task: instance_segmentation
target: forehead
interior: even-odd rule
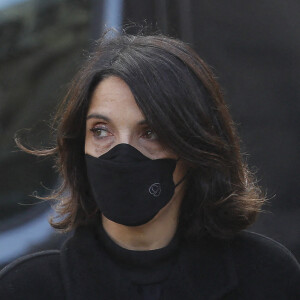
[[[92,96],[88,111],[88,114],[95,113],[105,113],[110,115],[123,116],[123,118],[135,118],[139,119],[143,118],[143,114],[137,105],[134,97],[129,87],[123,80],[118,77],[114,76],[110,76],[110,77],[103,79],[96,87],[92,95]]]

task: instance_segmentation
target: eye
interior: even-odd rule
[[[158,137],[156,133],[151,129],[147,129],[144,133],[143,136],[145,139],[154,140],[158,139]]]
[[[94,127],[89,130],[93,133],[93,135],[94,137],[99,138],[104,138],[110,135],[111,135],[107,129],[106,128],[98,127]]]

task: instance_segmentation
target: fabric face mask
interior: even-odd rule
[[[134,147],[128,144],[118,144],[106,153],[97,158],[86,154],[85,157],[88,179],[93,197],[104,216],[114,222],[129,226],[136,226],[144,224],[150,221],[171,199],[174,193],[175,187],[182,182],[184,178],[175,186],[173,179],[173,173],[176,166],[177,160],[173,159],[160,159],[152,160],[145,156]]]

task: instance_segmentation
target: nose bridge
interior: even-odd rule
[[[132,134],[129,129],[125,129],[121,131],[120,131],[118,135],[116,140],[116,144],[120,144],[122,143],[129,144],[133,146],[134,143]]]

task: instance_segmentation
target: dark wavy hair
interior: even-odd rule
[[[97,42],[93,53],[89,55],[83,67],[75,78],[56,115],[57,128],[55,132],[57,143],[54,148],[42,150],[30,150],[22,145],[18,139],[15,140],[21,149],[36,155],[56,155],[56,165],[63,179],[61,187],[46,199],[57,199],[56,210],[59,218],[53,218],[49,221],[54,228],[67,231],[89,222],[100,214],[95,202],[89,194],[84,155],[86,116],[93,91],[102,79],[111,76],[116,76],[124,80],[131,90],[138,106],[143,113],[150,126],[158,135],[161,141],[183,159],[190,168],[186,190],[179,215],[179,229],[185,238],[193,241],[204,234],[222,238],[232,237],[236,233],[253,223],[264,201],[260,191],[241,156],[239,142],[232,119],[224,102],[220,88],[212,71],[194,51],[182,41],[161,35],[132,35],[125,34],[115,37],[104,37]]]

